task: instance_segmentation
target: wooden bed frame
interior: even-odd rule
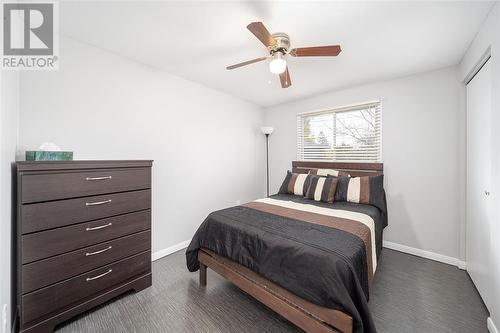
[[[199,280],[201,286],[206,286],[207,280],[207,268],[210,268],[262,303],[294,324],[307,332],[322,333],[340,332],[345,333],[353,333],[353,320],[350,315],[338,310],[322,307],[307,301],[282,288],[247,268],[231,260],[216,254],[206,249],[199,249],[198,254],[198,259],[200,263]],[[306,173],[311,169],[325,168],[346,171],[352,176],[383,175],[383,163],[360,163],[292,161],[292,169],[293,173]]]

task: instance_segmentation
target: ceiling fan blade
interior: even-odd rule
[[[340,45],[332,45],[330,46],[307,47],[303,48],[295,48],[291,50],[289,54],[292,56],[296,57],[319,56],[336,56],[341,52],[341,48]]]
[[[267,47],[274,46],[276,43],[275,39],[272,36],[266,28],[262,22],[251,22],[247,27],[247,29],[251,32]]]
[[[288,88],[290,85],[291,87],[291,81],[288,69],[288,66],[285,71],[279,75],[282,88]]]
[[[250,60],[236,64],[229,66],[226,67],[227,70],[230,70],[244,66],[254,63],[262,61],[267,59],[267,57],[261,57],[259,58],[258,58]]]

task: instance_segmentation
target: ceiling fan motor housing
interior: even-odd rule
[[[270,54],[272,55],[276,52],[280,52],[284,55],[287,54],[290,48],[290,40],[289,36],[285,33],[277,32],[279,33],[276,33],[272,34],[272,36],[276,42],[276,44],[272,46],[268,47]]]

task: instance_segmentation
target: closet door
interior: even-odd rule
[[[491,61],[488,61],[476,75],[467,85],[467,190],[466,194],[467,200],[466,212],[467,210],[466,250],[467,270],[487,306],[491,304],[488,298],[492,293],[489,275],[489,265],[491,217],[492,210],[490,197],[491,181],[491,164],[492,154],[491,129],[492,113],[491,92],[492,88],[491,81]]]

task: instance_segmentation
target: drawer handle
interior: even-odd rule
[[[101,201],[95,202],[86,202],[86,206],[91,206],[100,205],[110,203],[113,201],[110,199],[108,200]]]
[[[88,227],[87,226],[86,231],[90,231],[97,230],[112,226],[112,225],[111,221],[110,223],[103,225],[95,227]]]
[[[105,276],[106,275],[112,272],[112,269],[109,269],[108,271],[102,274],[95,276],[96,277],[86,278],[86,280],[87,282],[98,279]]]
[[[112,176],[103,176],[101,177],[86,177],[86,180],[89,181],[105,180],[112,179]]]
[[[88,256],[91,256],[105,252],[113,248],[111,247],[113,246],[108,246],[107,248],[93,252],[88,252],[84,255]]]

